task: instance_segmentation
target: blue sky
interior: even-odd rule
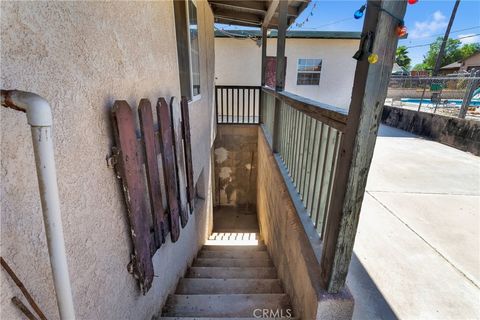
[[[408,38],[400,41],[399,45],[411,46],[426,45],[421,47],[409,48],[409,55],[412,60],[412,66],[423,61],[423,56],[428,50],[428,44],[434,41],[436,37],[441,36],[445,31],[455,0],[419,0],[415,5],[408,5],[404,20],[409,32]],[[361,31],[364,19],[354,20],[353,14],[365,1],[350,0],[344,1],[312,1],[296,22],[302,22],[308,19],[301,28],[292,25],[291,30],[314,30],[337,31]],[[480,0],[462,0],[458,9],[450,37],[455,38],[476,35],[461,40],[465,43],[480,42],[480,21]],[[225,28],[238,29],[242,27],[226,27]]]

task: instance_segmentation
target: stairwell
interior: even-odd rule
[[[232,232],[214,232],[199,252],[191,267],[187,271],[184,277],[180,279],[175,292],[169,296],[164,306],[161,319],[249,319],[264,318],[268,319],[289,318],[293,316],[290,300],[283,288],[281,280],[277,276],[277,272],[268,253],[267,248],[257,232],[241,232],[237,229]],[[242,216],[235,212],[235,217],[230,221],[234,224],[242,220]]]

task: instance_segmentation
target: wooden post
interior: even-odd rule
[[[398,40],[395,30],[399,22],[396,18],[403,19],[406,7],[406,0],[396,1],[369,0],[363,28],[363,36],[372,31],[374,36],[372,52],[378,54],[378,61],[375,65],[367,62],[368,48],[364,48],[365,54],[357,63],[350,107],[345,133],[341,142],[332,195],[325,233],[321,261],[321,269],[322,285],[331,293],[338,292],[344,285],[353,250],[354,242],[369,169],[372,157],[390,76],[393,65],[395,52]]]
[[[266,67],[267,47],[267,38],[268,30],[266,27],[262,27],[262,55],[261,62],[262,60],[261,79],[261,85],[262,87],[265,85],[266,81]]]
[[[288,1],[284,0],[279,2],[278,22],[277,45],[276,68],[276,91],[283,91],[285,86],[286,68],[285,48],[286,40],[287,21]],[[280,119],[281,102],[280,99],[275,99],[274,124],[272,139],[272,148],[274,153],[278,152],[280,144],[280,132],[281,128]]]
[[[286,68],[285,49],[286,37],[287,23],[287,19],[288,1],[284,0],[279,2],[278,23],[277,44],[276,67],[276,91],[283,91],[285,86],[285,78],[286,74],[285,70]]]

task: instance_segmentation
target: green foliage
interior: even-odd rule
[[[417,64],[411,69],[414,71],[424,71],[428,69],[428,67],[423,63],[419,63],[421,64]]]
[[[480,43],[470,44],[466,44],[461,47],[461,41],[457,39],[451,39],[449,38],[446,43],[445,52],[441,62],[441,67],[466,58],[476,52],[480,50]],[[430,46],[429,50],[425,56],[422,64],[423,70],[430,69],[430,70],[434,68],[435,64],[443,39],[442,37],[438,37]],[[417,65],[413,68],[417,67],[420,68],[420,65]]]
[[[399,46],[396,51],[396,54],[395,61],[398,65],[406,70],[409,70],[410,68],[411,59],[408,56],[408,50],[406,46]]]
[[[452,39],[448,38],[445,49],[445,53],[443,57],[441,62],[441,66],[445,66],[461,59],[461,55],[459,49],[461,42],[457,39]],[[430,45],[430,49],[424,57],[423,64],[429,69],[433,69],[435,65],[436,60],[439,53],[443,38],[439,37]]]
[[[470,56],[479,51],[480,51],[480,43],[474,43],[470,44],[466,44],[464,45],[460,48],[460,52],[462,57],[461,59],[464,59]]]

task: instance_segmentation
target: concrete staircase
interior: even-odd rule
[[[196,258],[184,277],[180,279],[175,293],[169,296],[163,310],[162,319],[252,319],[260,317],[269,319],[292,317],[293,313],[288,295],[284,292],[281,281],[277,277],[277,273],[264,244],[255,233],[214,233],[199,252]]]

